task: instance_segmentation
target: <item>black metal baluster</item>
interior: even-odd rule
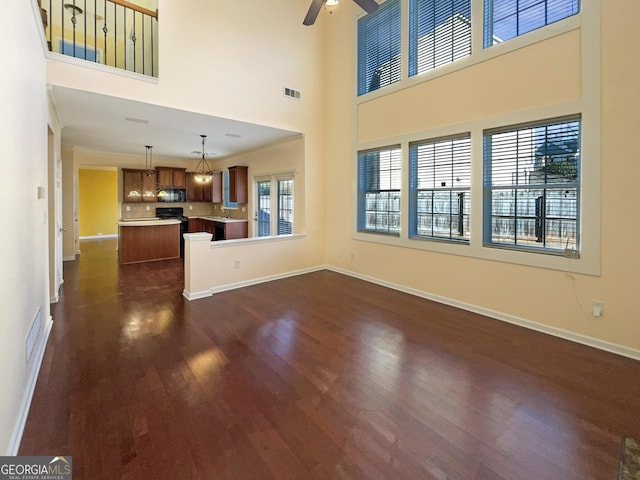
[[[85,15],[84,26],[84,56],[85,62],[87,59],[87,15],[86,0],[84,0],[84,11]]]
[[[134,9],[133,12],[133,29],[131,39],[133,43],[133,72],[136,72],[136,39],[137,41],[136,34],[136,13]]]
[[[153,32],[154,19],[152,16],[150,19],[151,25],[150,23],[151,29],[151,38],[150,36],[151,42],[151,75],[153,78],[154,74],[154,62],[155,58],[154,53],[154,30]]]
[[[117,16],[115,13],[115,3],[114,5],[114,38],[117,39]],[[117,44],[114,50],[114,67],[118,69],[117,62]],[[106,2],[108,0],[105,0],[105,4]]]
[[[52,51],[52,33],[53,27],[52,29],[53,23],[53,22],[52,0],[49,0],[49,11],[48,9],[49,23],[48,27],[49,29],[49,42],[48,48],[49,46],[49,51]]]
[[[124,57],[124,69],[128,71],[127,64],[127,58],[126,37],[126,8],[123,8],[124,13],[123,18],[123,35],[124,43],[123,41]]]
[[[64,10],[65,10],[64,6],[64,2],[61,2],[61,27],[62,33],[61,31],[62,36],[59,54],[60,53],[64,54],[65,52],[64,48],[65,42],[65,35]]]
[[[106,0],[105,0],[104,7],[104,19],[103,30],[102,28],[104,35],[104,55],[103,64],[105,64],[106,66],[107,58],[107,35],[108,31],[107,22],[107,4]]]
[[[141,19],[142,25],[142,73],[144,76],[146,64],[145,63],[145,16],[146,15],[142,14],[142,21]]]
[[[76,25],[77,21],[76,14],[76,0],[73,0],[73,12],[71,20],[72,21],[73,29],[73,57],[76,58]]]
[[[94,47],[95,49],[94,62],[98,62],[98,58],[97,37],[97,0],[94,0],[94,33],[93,31],[94,37]]]

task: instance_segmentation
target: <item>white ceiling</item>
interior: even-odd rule
[[[57,86],[50,86],[50,93],[55,104],[62,129],[62,144],[75,146],[94,151],[114,153],[145,155],[145,145],[152,145],[154,156],[183,159],[196,157],[194,151],[201,151],[201,134],[207,135],[205,150],[215,159],[229,156],[254,149],[299,135],[295,132],[169,108]],[[126,120],[128,118],[149,121],[145,123]]]

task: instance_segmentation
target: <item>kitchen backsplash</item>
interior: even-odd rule
[[[221,208],[222,204],[216,204],[204,202],[187,202],[183,203],[123,203],[121,206],[121,219],[155,218],[155,211],[157,207],[182,207],[185,216],[223,216],[225,215]],[[232,218],[243,219],[247,219],[247,212],[242,212],[241,208],[236,210],[229,210],[229,216]]]

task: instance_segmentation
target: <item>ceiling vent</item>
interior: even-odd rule
[[[290,98],[297,100],[300,100],[301,96],[301,95],[300,91],[289,87],[284,87],[284,96]]]

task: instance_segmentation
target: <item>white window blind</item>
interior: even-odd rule
[[[278,218],[277,235],[287,235],[293,233],[293,178],[288,178],[286,179],[280,179],[277,181],[278,201]]]
[[[484,132],[484,178],[485,200],[484,241],[486,245],[508,246],[531,251],[539,250],[561,253],[566,249],[579,251],[580,163],[580,118],[574,117]]]
[[[409,5],[409,76],[413,76],[452,62],[471,54],[471,21],[470,0],[410,0]]]
[[[580,6],[579,0],[484,0],[485,21],[484,36],[484,44],[485,48],[545,26],[578,13]]]
[[[399,146],[394,146],[380,149],[366,151],[358,153],[358,230],[362,231],[384,233],[399,234],[400,228],[401,150]]]
[[[261,180],[256,182],[257,190],[257,232],[259,237],[271,236],[271,231],[270,227],[271,221],[271,197],[270,193],[271,189],[271,180]]]
[[[401,72],[400,49],[401,45],[400,24],[400,0],[388,0],[379,7],[377,11],[360,18],[358,22],[358,96],[398,81],[401,79]]]
[[[468,242],[470,235],[470,197],[469,193],[471,182],[471,145],[469,133],[458,136],[412,143],[409,147],[410,165],[410,236],[454,240]]]

